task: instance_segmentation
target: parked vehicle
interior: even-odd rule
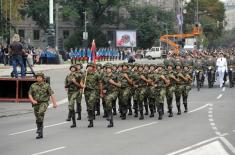
[[[145,56],[146,58],[151,59],[162,58],[165,54],[166,56],[166,51],[161,47],[153,47],[148,51],[147,52]]]

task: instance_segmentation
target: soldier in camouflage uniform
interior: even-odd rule
[[[172,107],[173,94],[175,90],[176,83],[178,80],[173,69],[174,65],[173,63],[169,63],[167,67],[167,71],[166,75],[167,79],[171,80],[170,81],[170,83],[167,87],[166,85],[166,93],[167,103],[168,107],[169,117],[173,117],[173,113],[172,111],[173,105]]]
[[[85,88],[84,92],[87,109],[88,115],[88,121],[90,122],[88,126],[88,128],[90,128],[94,126],[93,124],[94,116],[95,105],[97,101],[97,98],[100,98],[101,92],[101,78],[99,74],[95,71],[95,64],[92,63],[88,63],[87,66],[86,77],[85,75],[84,82]]]
[[[30,100],[32,104],[32,106],[34,110],[34,114],[36,118],[37,130],[38,136],[35,138],[38,139],[43,138],[43,126],[44,116],[46,111],[49,104],[50,96],[53,104],[53,107],[56,108],[57,106],[57,104],[51,88],[49,84],[45,82],[45,78],[43,73],[39,73],[37,74],[36,75],[36,82],[30,86],[30,88],[28,94]]]
[[[184,78],[185,78],[182,85],[183,85],[182,95],[184,108],[185,108],[185,112],[184,110],[185,113],[188,112],[188,96],[189,92],[191,89],[192,78],[190,74],[190,67],[189,69],[188,65],[184,65],[184,69],[182,73],[183,73]]]
[[[140,118],[138,119],[142,120],[144,119],[143,110],[143,106],[144,98],[146,97],[147,89],[147,75],[148,74],[144,73],[144,70],[143,65],[139,65],[138,68],[138,72],[134,75],[133,76],[133,82],[135,89],[136,87],[134,95],[137,101],[137,108],[135,109],[138,109],[140,113]]]
[[[156,104],[158,113],[159,115],[158,119],[161,120],[162,118],[163,113],[164,115],[164,100],[166,93],[166,86],[170,85],[169,84],[169,80],[167,79],[166,72],[165,72],[163,67],[165,66],[162,64],[157,64],[157,68],[156,73],[154,76],[155,80],[154,82],[155,88]]]
[[[118,75],[117,66],[118,68],[117,64],[112,64],[112,69],[114,76],[116,76],[118,79]],[[113,115],[117,115],[116,104],[117,98],[114,100],[113,101],[112,105],[113,109]],[[118,94],[119,93],[119,89],[117,89]]]
[[[80,88],[82,88],[82,84],[81,83],[82,79],[82,75],[77,74],[77,69],[76,65],[74,65],[70,67],[71,74],[70,72],[66,77],[65,82],[65,88],[67,92],[68,96],[69,105],[68,106],[69,112],[67,121],[70,121],[72,117],[72,123],[71,128],[77,127],[76,126],[75,114],[75,110],[74,106],[77,100],[78,96],[80,92]]]
[[[77,120],[81,120],[81,116],[82,106],[81,108],[82,95],[83,91],[82,93],[82,89],[80,89],[79,92],[77,99],[76,103],[77,101],[77,111],[76,111],[78,114]],[[83,64],[82,63],[78,63],[77,65],[76,63],[77,70],[76,74],[78,74],[75,76],[80,77],[82,77],[82,79],[81,83],[83,83],[84,74],[82,70],[83,66]]]
[[[120,72],[119,79],[121,83],[121,87],[119,95],[120,105],[121,117],[124,121],[126,118],[126,117],[128,106],[129,101],[131,94],[131,87],[133,82],[131,76],[132,76],[130,70],[128,68],[128,63],[123,63],[122,66],[122,71]]]
[[[175,91],[175,95],[177,110],[177,112],[178,110],[177,115],[181,115],[181,109],[180,105],[181,107],[180,99],[182,95],[183,87],[183,81],[186,81],[187,80],[184,76],[182,72],[181,66],[182,66],[181,62],[177,62],[176,65],[176,76],[178,80],[176,83]]]
[[[134,113],[134,117],[138,117],[138,97],[137,99],[138,93],[136,96],[135,92],[136,88],[132,85],[131,89],[133,90],[131,90],[133,93],[133,105]],[[134,64],[133,65],[132,71],[131,69],[132,75],[133,77],[138,76],[137,72],[138,74],[138,68],[139,64],[136,63]]]
[[[116,101],[118,94],[118,87],[121,87],[121,85],[122,84],[118,83],[117,78],[112,72],[112,64],[108,63],[104,66],[106,68],[106,72],[103,77],[102,80],[102,91],[103,97],[105,101],[106,105],[107,119],[109,121],[108,128],[113,127],[113,115],[112,110],[113,106],[113,102]]]
[[[97,100],[95,106],[96,116],[99,116],[100,114],[100,98],[97,97]],[[96,64],[96,72],[100,75],[101,79],[102,77],[104,73],[103,74],[103,69],[101,68],[103,68],[102,64]],[[104,112],[106,112],[105,107],[105,102],[101,102],[103,103]]]
[[[205,63],[206,63],[206,67],[208,80],[208,84],[209,88],[213,87],[213,85],[215,81],[215,77],[216,63],[216,59],[214,59],[212,55],[209,55]]]
[[[145,93],[144,101],[145,115],[149,115],[149,107],[148,94],[147,93],[148,93],[146,89],[146,94]],[[145,64],[144,67],[144,73],[146,76],[149,72],[150,66],[147,64]],[[147,85],[146,88],[147,90]]]

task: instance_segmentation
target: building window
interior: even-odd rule
[[[23,38],[25,37],[25,30],[21,29],[19,29],[18,32],[19,36]]]
[[[33,30],[33,39],[35,40],[39,40],[40,38],[40,30]]]
[[[68,38],[70,34],[69,30],[63,30],[63,38],[66,39]]]

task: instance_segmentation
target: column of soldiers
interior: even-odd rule
[[[89,123],[88,127],[90,128],[94,126],[95,117],[100,114],[100,102],[102,102],[104,114],[103,118],[106,118],[109,123],[107,127],[114,127],[113,115],[117,115],[117,107],[116,103],[118,103],[118,111],[122,120],[125,120],[127,115],[132,115],[132,108],[134,111],[134,117],[139,117],[140,121],[144,119],[145,115],[149,115],[150,110],[150,117],[154,117],[154,113],[158,112],[158,119],[161,120],[164,114],[164,101],[166,96],[166,98],[169,117],[173,117],[173,97],[175,94],[178,113],[179,116],[181,113],[181,98],[182,98],[185,114],[188,110],[188,95],[191,88],[191,84],[192,80],[190,66],[186,63],[169,61],[167,64],[136,64],[132,65],[127,63],[122,63],[118,65],[109,63],[106,63],[104,66],[88,63],[85,71],[81,73],[82,64],[74,65],[70,67],[70,71],[65,80],[65,87],[68,93],[68,101],[69,99],[68,112],[69,110],[67,121],[72,121],[71,128],[76,127],[75,108],[75,104],[76,104],[78,116],[77,119],[81,120],[81,102],[82,94],[84,93],[87,110],[88,119]]]

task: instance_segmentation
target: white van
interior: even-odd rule
[[[160,58],[164,55],[162,54],[166,54],[165,53],[162,47],[153,47],[148,51],[147,52],[145,56],[146,58],[151,59]]]

